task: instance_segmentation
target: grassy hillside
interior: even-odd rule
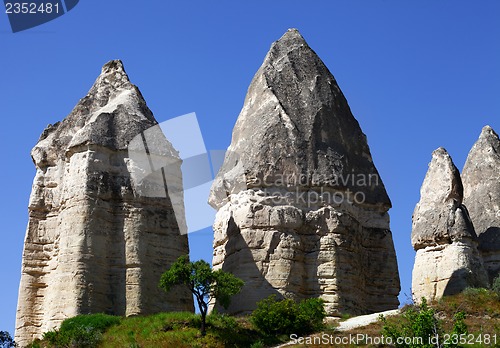
[[[199,332],[200,320],[199,316],[191,313],[160,313],[153,316],[121,318],[102,315],[82,316],[70,319],[64,330],[48,333],[43,341],[34,343],[34,347],[109,347],[113,348],[158,347],[172,348],[195,347],[270,347],[290,340],[289,334],[267,336],[257,331],[246,316],[237,318],[219,314],[209,315],[207,335],[202,337]],[[466,326],[466,344],[446,345],[450,347],[500,347],[500,297],[494,292],[483,289],[467,289],[464,293],[442,299],[429,305],[437,324],[442,328],[442,333],[452,333],[457,323],[456,316],[458,312],[464,314],[464,319],[460,322]],[[335,326],[327,327],[321,333],[301,337],[303,344],[291,344],[286,347],[360,347],[387,347],[392,346],[379,341],[383,331],[383,322],[378,322],[369,326],[345,332],[336,331]],[[412,310],[418,312],[419,308],[414,306],[407,306],[402,314],[387,319],[386,327],[403,327],[408,324],[419,327],[407,322],[409,316],[404,314]],[[338,344],[339,340],[344,337],[356,337],[356,343]],[[412,347],[425,347],[418,344]],[[328,340],[332,344],[325,344]]]
[[[126,347],[173,347],[177,348],[190,347],[253,347],[264,346],[258,344],[253,346],[253,342],[266,341],[258,332],[254,330],[246,318],[235,318],[223,315],[208,315],[207,320],[207,334],[202,338],[200,334],[200,317],[191,313],[161,313],[154,316],[129,318],[123,320],[120,325],[112,327],[104,334],[101,347],[119,348]]]
[[[482,289],[466,289],[463,293],[453,296],[446,297],[430,304],[429,308],[435,311],[434,317],[442,328],[441,343],[443,347],[500,347],[500,298],[498,294],[490,290]],[[287,348],[306,347],[310,348],[323,347],[393,347],[398,345],[391,345],[382,339],[384,323],[380,321],[371,325],[344,332],[338,332],[334,328],[304,338],[301,344],[291,344],[286,346]],[[459,343],[453,346],[453,337],[449,336],[453,331],[454,325],[457,321],[455,316],[459,313],[463,313],[466,332],[462,338],[463,345]],[[402,314],[387,318],[387,325],[391,327],[403,326],[407,327],[404,312],[419,307],[412,305],[407,305],[403,310]],[[423,345],[415,339],[410,339],[412,335],[408,335],[407,345],[402,344],[398,347],[438,347],[435,345]],[[354,337],[355,343],[348,341]],[[448,337],[448,345],[443,345]],[[337,344],[341,341],[348,344]]]
[[[83,315],[68,320],[70,325],[62,325],[61,330],[45,334],[44,340],[34,342],[33,347],[89,347],[132,348],[145,347],[172,348],[211,347],[215,348],[232,347],[263,347],[287,341],[288,336],[274,337],[267,337],[254,329],[248,318],[237,318],[219,314],[212,314],[207,317],[207,335],[202,337],[199,330],[201,322],[200,316],[189,312],[172,312],[145,316],[139,316],[123,318],[103,315]]]

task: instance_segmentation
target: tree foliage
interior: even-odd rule
[[[201,260],[194,262],[190,262],[188,256],[186,255],[178,258],[170,268],[162,275],[159,285],[166,292],[170,291],[173,286],[186,284],[195,297],[199,308],[202,320],[201,327],[201,332],[204,336],[206,332],[206,318],[209,302],[213,299],[217,299],[225,309],[229,306],[231,297],[239,292],[244,284],[242,280],[229,273],[219,270],[212,270],[211,266],[205,261]]]
[[[17,347],[16,343],[7,331],[0,331],[0,348],[6,348]]]

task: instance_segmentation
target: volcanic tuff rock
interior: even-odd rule
[[[469,286],[485,286],[487,281],[481,258],[477,250],[477,237],[469,217],[467,210],[462,203],[463,197],[463,188],[459,173],[445,149],[439,148],[433,152],[431,162],[420,191],[421,197],[414,211],[411,240],[414,248],[417,252],[412,277],[412,290],[414,299],[418,301],[423,297],[430,299],[440,298],[444,295],[457,293]]]
[[[164,186],[153,173],[150,180],[144,172],[141,177],[132,175],[146,168],[126,149],[130,143],[142,138],[143,150],[146,142],[151,146],[147,155],[170,159],[170,170],[175,186],[181,185],[180,161],[175,150],[159,130],[157,123],[137,87],[131,84],[120,61],[111,61],[103,67],[102,72],[89,92],[63,121],[47,127],[31,153],[36,169],[29,205],[29,220],[24,247],[16,324],[16,341],[23,346],[59,325],[63,319],[79,314],[103,312],[118,315],[144,314],[169,310],[193,310],[192,298],[188,290],[178,289],[166,296],[157,286],[161,274],[177,257],[189,253],[187,236],[180,234],[178,222]],[[155,195],[147,192],[161,192]]]
[[[233,131],[232,141],[222,167],[213,184],[209,203],[218,209],[214,226],[214,268],[231,272],[246,281],[242,292],[234,297],[228,310],[232,313],[247,312],[254,309],[257,301],[271,294],[296,298],[319,297],[325,299],[328,315],[337,315],[344,312],[359,314],[397,308],[400,287],[397,265],[387,211],[392,206],[374,164],[365,138],[334,78],[324,64],[295,29],[290,29],[273,45],[251,83],[244,104]]]
[[[464,186],[464,203],[467,207],[472,221],[479,238],[479,249],[483,257],[483,262],[488,273],[490,282],[499,275],[500,271],[500,141],[498,136],[491,127],[485,125],[479,138],[470,151],[462,172],[462,178]]]

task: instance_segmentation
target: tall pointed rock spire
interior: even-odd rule
[[[209,201],[218,211],[214,227],[214,267],[229,271],[246,281],[241,293],[235,297],[228,311],[234,313],[251,311],[259,300],[273,294],[298,298],[320,297],[325,300],[328,314],[334,316],[347,311],[354,314],[386,310],[398,307],[399,277],[387,210],[391,204],[381,179],[373,163],[366,137],[361,130],[332,74],[296,29],[290,29],[271,47],[250,85],[240,114],[233,131],[232,140],[222,166],[213,185]]]
[[[116,60],[107,63],[89,92],[63,121],[48,126],[31,152],[36,169],[29,205],[29,218],[24,247],[16,323],[16,341],[23,347],[46,332],[56,328],[65,319],[79,314],[104,313],[119,315],[145,314],[169,310],[193,310],[193,302],[189,291],[181,289],[167,296],[156,286],[161,274],[176,258],[189,252],[187,236],[180,234],[178,221],[174,216],[172,203],[162,186],[163,196],[147,195],[132,176],[133,170],[142,166],[129,156],[128,145],[133,139],[144,134],[150,137],[150,131],[157,123],[137,87],[131,84],[121,62]],[[176,157],[176,152],[161,133],[154,136],[156,148],[164,156]],[[176,168],[180,180],[180,160]]]
[[[277,42],[273,43],[260,68],[255,75],[249,87],[243,108],[234,127],[231,145],[215,183],[210,200],[212,205],[217,206],[226,198],[226,192],[235,193],[240,186],[234,184],[234,175],[243,170],[247,184],[242,187],[259,187],[264,181],[273,182],[283,176],[297,175],[301,177],[312,186],[343,186],[342,189],[357,190],[352,180],[347,179],[353,175],[360,174],[379,178],[370,182],[364,187],[365,203],[390,208],[391,204],[383,184],[373,163],[366,137],[352,113],[344,96],[332,74],[296,29],[289,29]]]
[[[411,241],[416,253],[412,277],[412,289],[414,300],[419,302],[423,296],[429,300],[438,299],[445,295],[450,295],[458,293],[470,286],[486,286],[487,280],[482,261],[477,249],[477,237],[466,208],[463,204],[463,187],[459,172],[447,151],[442,147],[433,152],[431,161],[420,192],[421,196],[413,214]]]
[[[47,151],[57,152],[60,157],[66,154],[57,150],[71,151],[72,148],[81,145],[95,145],[104,146],[113,149],[125,149],[132,138],[143,130],[153,126],[157,123],[138,88],[130,82],[121,61],[113,60],[104,65],[100,74],[86,96],[81,99],[69,115],[62,121],[53,126],[49,126],[43,133],[37,145],[31,153],[36,162],[39,158],[39,151],[46,147]],[[55,158],[49,156],[47,159]],[[50,142],[50,146],[46,146]]]
[[[496,132],[489,126],[485,126],[482,130],[479,138],[473,146],[469,153],[462,172],[462,178],[464,186],[464,203],[467,207],[479,238],[479,248],[483,256],[484,262],[489,274],[490,283],[495,278],[500,275],[500,141]]]
[[[420,191],[421,196],[420,200],[415,209],[413,216],[412,243],[416,249],[429,245],[445,244],[450,243],[456,239],[466,238],[475,239],[476,235],[472,225],[462,205],[463,197],[463,187],[459,172],[447,151],[443,148],[439,148],[433,152],[430,164]],[[458,225],[454,222],[456,217],[460,221]]]

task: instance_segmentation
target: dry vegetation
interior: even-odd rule
[[[453,296],[446,297],[430,304],[431,308],[435,309],[435,316],[440,322],[445,332],[451,332],[454,322],[453,318],[457,313],[462,312],[466,315],[464,321],[467,326],[468,334],[474,334],[474,344],[466,344],[462,347],[500,347],[500,298],[498,294],[492,291],[484,289],[466,289],[463,293]],[[339,332],[332,328],[321,333],[309,336],[314,343],[313,338],[320,342],[321,338],[323,334],[334,337],[361,337],[380,338],[383,325],[382,321],[370,325],[345,332]],[[310,348],[323,347],[394,347],[387,344],[374,344],[377,342],[364,342],[361,340],[354,344],[330,344],[318,343],[290,344],[285,347],[292,348],[305,347]],[[398,315],[387,319],[387,324],[400,324],[403,320],[403,315]],[[485,335],[489,335],[491,339],[490,344],[480,343],[477,338],[481,336],[484,340]],[[329,336],[327,340],[332,340]]]

